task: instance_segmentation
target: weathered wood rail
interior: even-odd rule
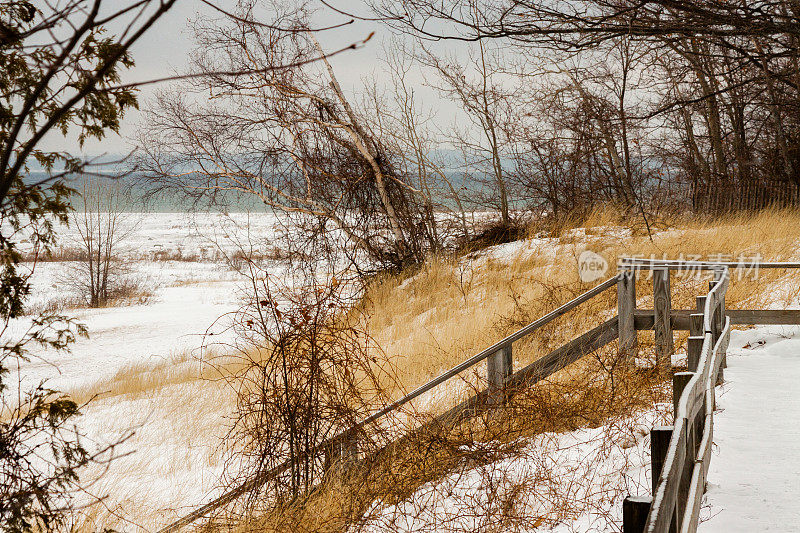
[[[668,358],[674,351],[673,329],[689,329],[689,372],[676,374],[674,385],[676,393],[676,422],[674,427],[653,429],[653,459],[655,499],[628,497],[623,507],[625,533],[640,532],[694,531],[709,458],[713,417],[713,387],[722,371],[731,323],[800,324],[800,311],[726,310],[724,303],[731,268],[753,268],[750,263],[680,262],[622,259],[617,274],[468,359],[369,416],[351,428],[319,443],[311,453],[324,455],[326,464],[355,459],[359,455],[357,437],[361,430],[486,359],[486,389],[466,400],[414,431],[458,421],[504,402],[508,391],[543,380],[618,338],[620,357],[633,358],[638,354],[637,330],[654,330],[658,358]],[[618,314],[518,371],[513,370],[513,344],[611,288],[616,288]],[[669,271],[683,268],[715,271],[715,280],[708,296],[697,298],[698,310],[671,310]],[[290,465],[288,461],[253,478],[161,529],[159,533],[175,532],[267,483],[287,470]],[[635,283],[637,270],[653,270],[654,310],[637,310]],[[799,268],[800,263],[758,263],[758,268]]]
[[[357,436],[362,428],[379,420],[452,378],[482,362],[487,360],[486,389],[438,416],[418,430],[456,422],[464,417],[472,415],[484,408],[504,402],[505,396],[502,392],[512,385],[530,384],[543,379],[618,338],[618,321],[616,316],[603,323],[518,371],[513,372],[513,344],[593,298],[619,285],[622,279],[622,292],[626,307],[627,326],[633,333],[633,311],[635,307],[632,272],[623,272],[608,279],[459,364],[404,396],[372,414],[351,428],[318,444],[313,451],[326,456],[325,464],[339,463],[344,457],[353,458],[358,456]],[[291,464],[287,461],[251,479],[202,506],[158,531],[158,533],[173,533],[263,485],[286,471]]]

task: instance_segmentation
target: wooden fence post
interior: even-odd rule
[[[706,332],[705,327],[705,307],[707,299],[707,296],[696,296],[696,304],[697,312],[703,316],[703,321],[701,329],[702,329],[702,335],[705,335]]]
[[[677,416],[678,409],[678,405],[681,396],[687,384],[695,376],[694,372],[678,372],[673,375],[673,396],[674,416]]]
[[[669,268],[653,269],[654,303],[654,330],[656,349],[657,362],[666,361],[666,366],[669,366],[671,356],[674,352],[674,342],[671,321],[670,275]]]
[[[703,327],[703,315],[702,311],[698,311],[700,312],[689,314],[689,332],[690,336],[703,336],[704,332]]]
[[[677,522],[680,523],[682,519],[689,491],[689,483],[691,479],[691,469],[694,464],[694,459],[697,454],[697,446],[699,439],[695,422],[697,418],[702,418],[702,415],[691,420],[687,420],[686,441],[687,457],[692,458],[682,470],[679,482],[679,498],[676,506],[677,512]],[[681,397],[690,380],[696,375],[692,372],[678,372],[673,375],[673,393],[674,419],[677,424],[678,407]]]
[[[689,336],[687,343],[687,370],[690,372],[696,372],[698,369],[699,362],[705,337],[701,335],[696,336]]]
[[[689,337],[687,343],[687,370],[690,372],[696,372],[697,370],[704,340],[703,321],[703,313],[691,313],[689,319]]]
[[[724,294],[717,310],[718,318],[715,325],[717,335],[715,336],[715,340],[721,338],[724,327],[725,313]],[[722,384],[724,381],[724,370],[727,366],[727,357],[726,350],[721,350],[720,354],[721,360],[716,385]]]
[[[673,426],[658,426],[651,429],[651,462],[652,492],[655,497],[663,468],[668,451],[674,428]],[[675,533],[677,529],[677,522],[673,514],[670,533]]]
[[[512,343],[505,346],[487,358],[487,379],[490,392],[488,399],[490,404],[499,403],[504,403],[506,398],[506,394],[502,392],[508,380],[513,372],[513,364]]]
[[[632,363],[638,352],[638,344],[637,333],[634,322],[634,314],[636,307],[635,278],[635,269],[627,269],[620,272],[620,276],[617,285],[617,290],[619,329],[619,346],[622,357]]]
[[[725,299],[726,294],[723,292],[720,296],[719,304],[716,316],[716,325],[718,334],[721,334],[722,330],[724,329],[726,312]],[[724,271],[720,270],[715,270],[714,275],[714,280],[717,281],[721,279],[724,275]],[[723,353],[721,367],[723,369],[727,367],[727,360],[726,353]]]
[[[655,496],[660,476],[663,468],[673,430],[673,426],[658,426],[651,429],[651,463],[652,491]]]
[[[715,382],[715,386],[722,385],[724,382],[724,368],[725,368],[724,364],[720,364],[717,375],[717,378]],[[721,354],[721,357],[723,357],[723,363],[724,361],[724,354]]]
[[[703,333],[712,333],[712,342],[716,343],[720,332],[717,329],[717,314],[714,309],[711,309],[712,314],[710,323],[711,331]],[[704,312],[707,296],[696,296],[697,308],[699,312]],[[715,385],[720,385],[723,381],[723,368],[721,365]]]
[[[712,337],[715,345],[720,337],[724,324],[724,293],[718,296],[720,300],[715,307],[711,310],[712,314],[711,321]],[[721,385],[724,381],[724,369],[726,365],[725,356],[726,355],[722,354],[722,361],[719,368],[715,385]],[[708,284],[712,287],[724,274],[724,272],[720,270],[714,270],[714,280]]]
[[[704,315],[705,304],[707,297],[705,296],[697,296],[696,299],[696,305],[697,311],[700,315]],[[701,322],[701,331],[704,326]],[[705,333],[704,329],[701,334]]]
[[[643,533],[647,518],[651,507],[652,501],[652,497],[640,497],[628,496],[623,501],[623,533]]]

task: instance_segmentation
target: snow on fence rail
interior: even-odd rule
[[[311,453],[325,455],[326,465],[358,457],[357,439],[358,431],[482,361],[487,360],[486,389],[430,421],[413,432],[455,423],[504,402],[514,390],[540,381],[613,341],[619,339],[620,356],[632,359],[638,353],[637,330],[654,330],[657,358],[669,358],[674,350],[673,329],[689,329],[688,359],[690,372],[677,373],[673,379],[676,417],[675,427],[653,429],[651,434],[654,499],[628,496],[623,505],[624,533],[695,531],[710,456],[714,385],[722,377],[731,321],[726,315],[738,313],[737,323],[800,324],[800,311],[725,310],[724,301],[731,268],[753,268],[751,264],[622,259],[619,273],[515,332],[371,415],[353,427],[320,443]],[[618,314],[518,371],[513,371],[513,343],[613,287],[617,288]],[[669,271],[689,268],[715,271],[715,279],[708,296],[697,298],[698,311],[672,310],[669,286]],[[287,470],[291,462],[286,462],[247,481],[163,528],[158,533],[175,532],[267,483]],[[636,270],[653,271],[654,310],[636,310]],[[758,268],[800,268],[800,263],[757,263]]]
[[[729,282],[729,269],[715,270],[715,280],[707,297],[698,300],[698,310],[702,309],[702,314],[696,314],[692,324],[687,365],[689,371],[676,373],[673,378],[673,396],[675,400],[675,426],[654,428],[651,432],[651,465],[653,477],[653,498],[627,498],[623,503],[623,532],[627,533],[680,531],[685,532],[696,531],[701,501],[710,460],[714,404],[714,388],[721,379],[730,332],[730,321],[725,315],[725,296]]]

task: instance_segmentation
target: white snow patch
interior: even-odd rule
[[[604,426],[561,434],[550,433],[518,441],[506,458],[480,466],[465,465],[438,481],[424,485],[405,501],[394,505],[375,504],[369,514],[371,520],[366,530],[372,533],[380,531],[412,532],[491,531],[505,518],[507,530],[522,531],[552,531],[561,533],[614,530],[621,519],[622,499],[630,494],[645,493],[650,485],[649,456],[649,427],[663,423],[665,413],[653,410]]]
[[[717,395],[718,410],[714,419],[714,445],[708,477],[708,490],[699,531],[703,533],[721,533],[775,531],[785,532],[798,531],[800,527],[800,455],[797,450],[800,439],[800,397],[797,386],[800,381],[800,327],[765,326],[749,330],[732,332],[724,385]]]

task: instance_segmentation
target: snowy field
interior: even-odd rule
[[[224,456],[222,441],[235,408],[235,395],[221,382],[205,379],[200,349],[212,331],[214,343],[227,341],[212,324],[221,316],[237,309],[243,295],[243,279],[225,260],[242,248],[251,248],[269,255],[282,228],[271,215],[154,213],[125,215],[126,238],[120,243],[119,254],[127,265],[126,277],[135,279],[152,294],[144,301],[97,309],[67,308],[62,311],[88,326],[89,338],[76,341],[70,353],[41,353],[20,368],[23,389],[43,380],[81,401],[91,400],[82,410],[79,426],[98,447],[125,438],[107,472],[100,469],[85,474],[85,479],[98,479],[90,488],[91,496],[106,496],[98,512],[98,524],[112,516],[117,528],[126,531],[154,530],[219,494]],[[67,261],[50,261],[37,264],[31,279],[33,288],[29,306],[35,310],[76,299],[67,281],[73,274]],[[549,435],[529,449],[545,451],[556,461],[572,461],[597,438],[597,431],[561,439]],[[556,254],[556,239],[535,239],[493,247],[472,260],[511,260],[517,253]],[[60,229],[60,246],[66,250],[78,247],[79,236],[73,226]],[[435,404],[439,396],[457,394],[460,382],[456,381],[422,399],[421,406]],[[611,469],[625,457],[612,453],[606,466]],[[18,329],[26,325],[26,318],[16,324]],[[273,274],[281,275],[277,261]]]
[[[126,264],[126,274],[152,294],[143,302],[96,309],[68,308],[61,311],[87,326],[90,338],[77,340],[69,353],[40,352],[20,369],[22,389],[46,379],[49,386],[89,402],[78,425],[97,446],[126,439],[114,452],[121,457],[113,461],[108,472],[98,470],[87,473],[86,479],[99,478],[90,488],[92,496],[108,496],[99,515],[114,514],[118,530],[150,530],[180,515],[188,507],[214,497],[222,469],[220,443],[228,424],[226,417],[233,412],[235,399],[222,383],[200,379],[204,368],[199,351],[217,318],[238,308],[242,297],[242,277],[229,266],[224,257],[233,255],[244,244],[268,248],[278,228],[272,215],[257,216],[208,214],[202,217],[179,213],[129,214],[124,222],[131,231],[121,243],[120,256]],[[77,297],[64,278],[73,274],[68,262],[53,261],[37,263],[31,282],[33,287],[29,304],[34,310]],[[66,249],[76,245],[78,237],[73,227],[61,228],[59,244]],[[27,325],[30,319],[22,318],[13,326],[17,332]],[[213,342],[230,340],[216,335]]]
[[[85,324],[89,330],[89,339],[79,339],[69,354],[46,353],[24,367],[24,380],[38,381],[45,379],[57,389],[69,391],[89,387],[110,378],[131,364],[160,364],[182,357],[200,347],[204,335],[217,318],[237,308],[242,296],[242,277],[225,261],[225,256],[233,256],[245,241],[267,249],[278,228],[274,217],[267,215],[260,216],[207,214],[201,217],[180,213],[126,214],[126,236],[119,244],[118,258],[125,264],[124,278],[132,280],[149,294],[139,302],[135,300],[124,305],[92,309],[78,307],[72,310],[69,304],[78,298],[77,289],[69,284],[70,278],[77,275],[73,261],[50,261],[37,264],[31,280],[32,290],[26,306],[33,311],[47,309],[49,304],[67,302],[66,314]],[[73,225],[59,229],[59,245],[66,250],[77,246],[78,238]],[[23,319],[17,326],[18,330],[26,325]]]

